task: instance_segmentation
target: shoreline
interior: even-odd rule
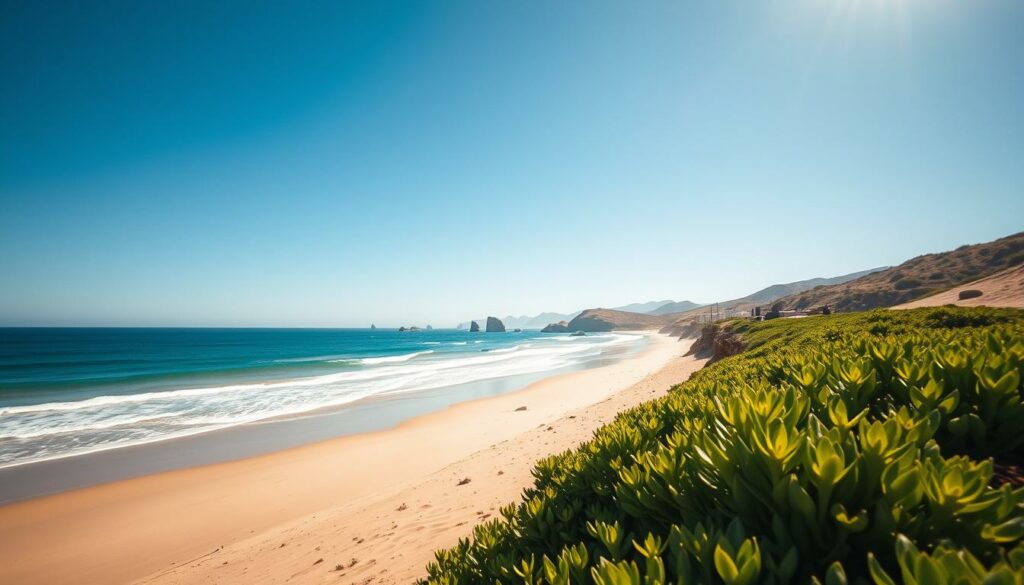
[[[118,583],[135,581],[184,583],[217,581],[276,582],[306,574],[312,581],[348,579],[369,570],[390,572],[388,578],[419,574],[437,546],[451,545],[450,533],[462,534],[488,513],[418,529],[413,533],[432,540],[404,551],[411,565],[385,558],[387,545],[369,549],[371,557],[360,561],[372,543],[397,534],[398,521],[414,515],[458,515],[467,511],[454,506],[480,498],[508,503],[528,482],[534,460],[577,444],[617,411],[685,379],[684,373],[699,368],[703,361],[680,357],[688,346],[665,336],[651,335],[648,347],[639,354],[613,364],[549,377],[516,391],[458,403],[380,431],[351,435],[244,459],[164,472],[18,502],[0,507],[0,533],[11,539],[0,550],[0,581],[26,583],[81,581]],[[458,487],[460,469],[475,464],[500,465],[502,474],[479,475]],[[300,544],[291,531],[328,518],[335,522],[303,533],[319,545]],[[388,514],[389,498],[411,499],[429,497],[425,504],[396,504]],[[281,559],[253,552],[277,541]],[[364,531],[382,518],[385,523],[375,536]],[[345,538],[334,532],[351,529],[364,533]],[[326,558],[329,547],[346,547],[333,558]],[[573,433],[555,428],[555,422],[573,426]],[[638,389],[644,382],[665,387]],[[622,406],[616,401],[634,391]],[[307,561],[308,554],[323,556]]]
[[[460,382],[417,391],[377,394],[340,405],[328,405],[306,411],[166,437],[159,437],[132,444],[102,448],[84,453],[61,455],[39,460],[0,466],[0,506],[68,491],[165,472],[255,457],[343,437],[385,430],[417,417],[440,411],[455,404],[518,391],[546,378],[599,367],[643,353],[651,338],[642,332],[644,338],[633,346],[613,348],[608,357],[551,370],[509,375],[466,382]]]

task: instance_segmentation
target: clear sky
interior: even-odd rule
[[[479,316],[562,311],[664,298],[712,301],[741,296],[772,283],[843,274],[1024,230],[1024,1],[854,0],[659,2],[147,2],[2,1],[0,16],[0,325],[350,326],[454,323]]]

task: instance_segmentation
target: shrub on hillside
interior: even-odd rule
[[[913,278],[902,278],[904,279],[897,280],[894,284],[894,288],[897,290],[906,290],[913,289],[918,287],[922,284],[920,280]]]

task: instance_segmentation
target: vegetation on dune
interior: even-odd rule
[[[480,525],[453,549],[438,551],[428,570],[428,583],[656,585],[663,583],[850,583],[1024,583],[1024,487],[1001,481],[994,470],[1024,460],[1024,406],[1021,381],[1024,374],[1024,311],[938,308],[730,324],[748,350],[706,368],[662,398],[624,412],[580,448],[541,460],[534,470],[536,480],[519,505],[505,506],[499,518]]]

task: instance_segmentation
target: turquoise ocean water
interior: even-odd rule
[[[371,400],[442,393],[447,388],[588,367],[632,352],[643,343],[643,336],[617,333],[593,334],[582,337],[534,332],[476,333],[454,330],[410,332],[376,329],[191,329],[0,328],[0,468],[186,436],[244,424],[354,407]]]

